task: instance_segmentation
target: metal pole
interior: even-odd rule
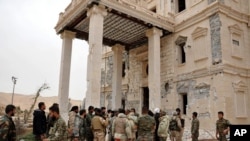
[[[16,81],[17,78],[13,76],[12,75],[13,86],[12,99],[11,104],[13,104],[14,93]]]

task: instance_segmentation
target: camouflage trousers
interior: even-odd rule
[[[193,135],[192,137],[192,141],[198,141],[198,135]]]
[[[93,141],[93,137],[94,138],[92,130],[89,128],[87,128],[86,131],[86,140],[89,141]]]
[[[146,136],[139,135],[137,139],[137,141],[154,141],[154,136],[153,135],[151,136],[147,135],[149,136],[144,135]]]
[[[226,137],[227,136],[222,133],[220,133],[219,136],[218,141],[227,141]]]
[[[162,141],[166,141],[167,139],[167,137],[159,137],[159,140]]]
[[[179,131],[171,131],[170,137],[171,141],[182,141],[181,134]]]
[[[94,140],[92,141],[105,141],[105,133],[102,131],[94,131],[93,135],[94,133]]]

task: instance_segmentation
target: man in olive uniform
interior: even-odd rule
[[[199,120],[197,118],[197,114],[198,116],[197,112],[193,112],[192,118],[193,118],[192,122],[191,127],[192,141],[198,141],[199,133]]]
[[[5,113],[7,113],[2,117],[0,119],[0,141],[16,141],[16,132],[15,125],[12,119],[12,116],[14,116],[16,107],[13,105],[7,105],[5,109]]]
[[[147,107],[143,107],[142,110],[142,116],[138,118],[138,136],[137,141],[153,141],[154,139],[155,122],[155,119],[149,115],[148,114],[148,109]]]
[[[94,136],[94,140],[92,141],[105,141],[105,131],[107,130],[105,130],[108,125],[108,120],[106,120],[102,117],[102,113],[101,108],[100,110],[99,108],[95,110],[95,116],[92,118],[91,125]]]
[[[227,141],[226,136],[227,135],[229,131],[229,127],[230,123],[229,121],[223,118],[224,114],[222,111],[219,111],[218,114],[218,118],[219,118],[216,123],[216,138],[220,141]]]
[[[86,140],[89,141],[93,141],[94,136],[93,135],[91,128],[91,121],[94,116],[93,114],[94,110],[94,107],[93,106],[89,106],[88,109],[88,114],[86,116]]]
[[[53,127],[50,128],[49,134],[48,138],[43,140],[44,141],[66,141],[67,139],[67,127],[65,122],[61,117],[59,114],[59,109],[57,106],[53,106],[49,108],[51,118],[55,118],[55,122],[53,126]]]

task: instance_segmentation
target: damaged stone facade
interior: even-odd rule
[[[226,0],[209,0],[205,1],[201,0],[186,0],[186,9],[179,13],[175,13],[176,3],[172,3],[169,11],[164,15],[168,18],[172,18],[176,21],[175,28],[175,32],[171,34],[161,38],[161,53],[159,54],[161,58],[161,84],[156,84],[161,86],[161,109],[167,111],[169,115],[178,107],[182,110],[186,122],[186,126],[189,127],[191,118],[194,111],[198,112],[202,130],[214,130],[218,111],[224,111],[225,118],[229,119],[232,124],[239,124],[250,123],[250,110],[249,112],[250,100],[250,34],[249,19],[250,9],[248,1]],[[124,51],[123,60],[125,64],[124,70],[125,75],[122,79],[122,97],[125,109],[134,108],[140,113],[143,105],[144,95],[144,89],[148,87],[148,54],[148,45],[144,44],[139,47]],[[103,56],[101,99],[101,105],[111,108],[112,98],[112,54],[111,47],[104,47]],[[157,2],[150,2],[150,7],[157,7]],[[235,15],[230,14],[232,11]],[[237,19],[241,17],[242,20]]]

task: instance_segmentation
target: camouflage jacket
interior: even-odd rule
[[[152,117],[148,115],[142,115],[142,116],[138,118],[138,136],[153,136],[153,135],[155,128],[155,119]]]
[[[93,114],[88,113],[86,116],[86,127],[90,127],[91,125],[91,121],[94,116]]]
[[[224,119],[221,119],[217,120],[216,125],[216,131],[220,133],[224,133],[222,132],[230,126],[230,122],[227,120],[223,118]]]
[[[67,140],[67,127],[65,122],[60,116],[55,122],[53,128],[52,126],[49,132],[49,138],[48,136],[49,141],[60,141]]]
[[[191,130],[191,134],[194,135],[200,134],[199,133],[199,120],[196,118],[192,120]]]
[[[86,135],[86,118],[84,117],[83,119],[81,116],[81,119],[79,127],[79,131],[80,137],[85,137]]]
[[[5,115],[1,117],[0,120],[0,141],[16,141],[16,130],[15,125],[12,119],[12,118],[7,115]]]

